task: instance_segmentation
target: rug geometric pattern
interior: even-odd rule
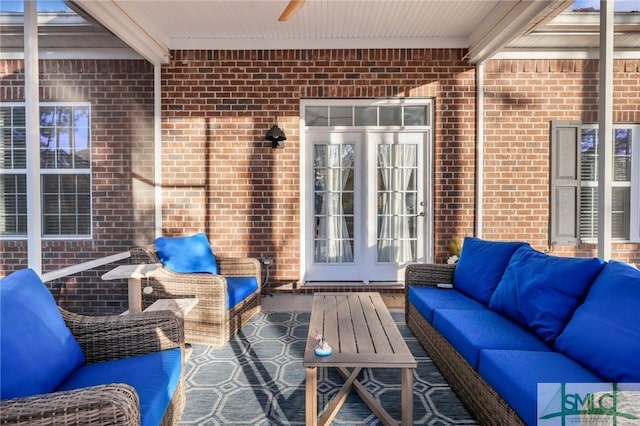
[[[215,350],[205,345],[193,345],[193,351],[186,365],[186,405],[179,425],[305,425],[305,373],[302,363],[308,331],[310,312],[262,312],[241,330],[224,348]],[[471,425],[476,423],[456,396],[404,322],[404,312],[397,311],[391,313],[419,366],[414,372],[414,425]],[[396,420],[400,420],[400,397],[401,389],[399,369],[363,369],[358,379]],[[377,425],[382,424],[353,391],[334,419],[333,425]],[[332,369],[318,368],[318,409],[320,414],[342,385],[343,378]]]

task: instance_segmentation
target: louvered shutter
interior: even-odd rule
[[[551,149],[550,158],[551,162],[550,191],[550,223],[549,242],[550,246],[559,245],[577,245],[579,241],[580,185],[580,147],[581,123],[577,121],[552,121],[551,126]]]

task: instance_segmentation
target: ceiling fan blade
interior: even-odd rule
[[[304,4],[305,0],[290,0],[289,3],[278,19],[278,21],[283,22],[287,20]]]

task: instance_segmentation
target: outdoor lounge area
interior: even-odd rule
[[[0,14],[0,423],[47,424],[297,425],[460,424],[638,424],[639,363],[640,165],[640,6],[637,0],[104,0],[2,0]]]
[[[640,271],[633,265],[594,258],[557,257],[536,251],[528,243],[491,241],[467,237],[456,264],[411,264],[407,269],[404,309],[388,308],[378,292],[321,292],[310,295],[278,294],[231,333],[224,344],[185,343],[186,315],[169,310],[128,313],[113,317],[84,317],[61,310],[40,278],[28,268],[0,280],[1,415],[4,422],[23,424],[227,424],[378,424],[427,424],[437,420],[449,424],[541,424],[560,413],[565,421],[640,421],[637,399],[640,394],[640,333],[636,327],[640,300]],[[176,274],[199,274],[222,279],[224,288],[233,289],[220,275],[198,269],[211,267],[212,253],[197,255],[186,257],[160,255],[162,269],[190,269]],[[581,404],[570,411],[541,384],[558,393],[562,386],[581,386]],[[158,246],[178,244],[181,250],[201,247],[203,236],[157,241]],[[589,396],[601,392],[614,396],[616,403],[595,406]],[[327,353],[318,352],[325,341],[335,348]],[[381,332],[375,331],[374,323],[380,320]],[[352,382],[357,395],[349,395]],[[199,313],[200,324],[208,316]],[[391,366],[402,367],[402,375]],[[207,331],[217,336],[215,327]]]

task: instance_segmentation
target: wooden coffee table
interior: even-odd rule
[[[402,425],[411,425],[413,421],[413,371],[417,364],[378,292],[371,293],[318,293],[314,295],[308,337],[303,364],[306,370],[306,425],[329,424],[333,419],[353,388],[383,424],[398,424],[356,378],[363,368],[399,368],[402,382],[401,400]],[[317,374],[317,367],[334,367],[345,379],[345,383],[331,402],[320,419],[318,419]],[[316,337],[317,332],[323,334],[334,351],[330,356],[317,356],[314,351],[317,345]]]

